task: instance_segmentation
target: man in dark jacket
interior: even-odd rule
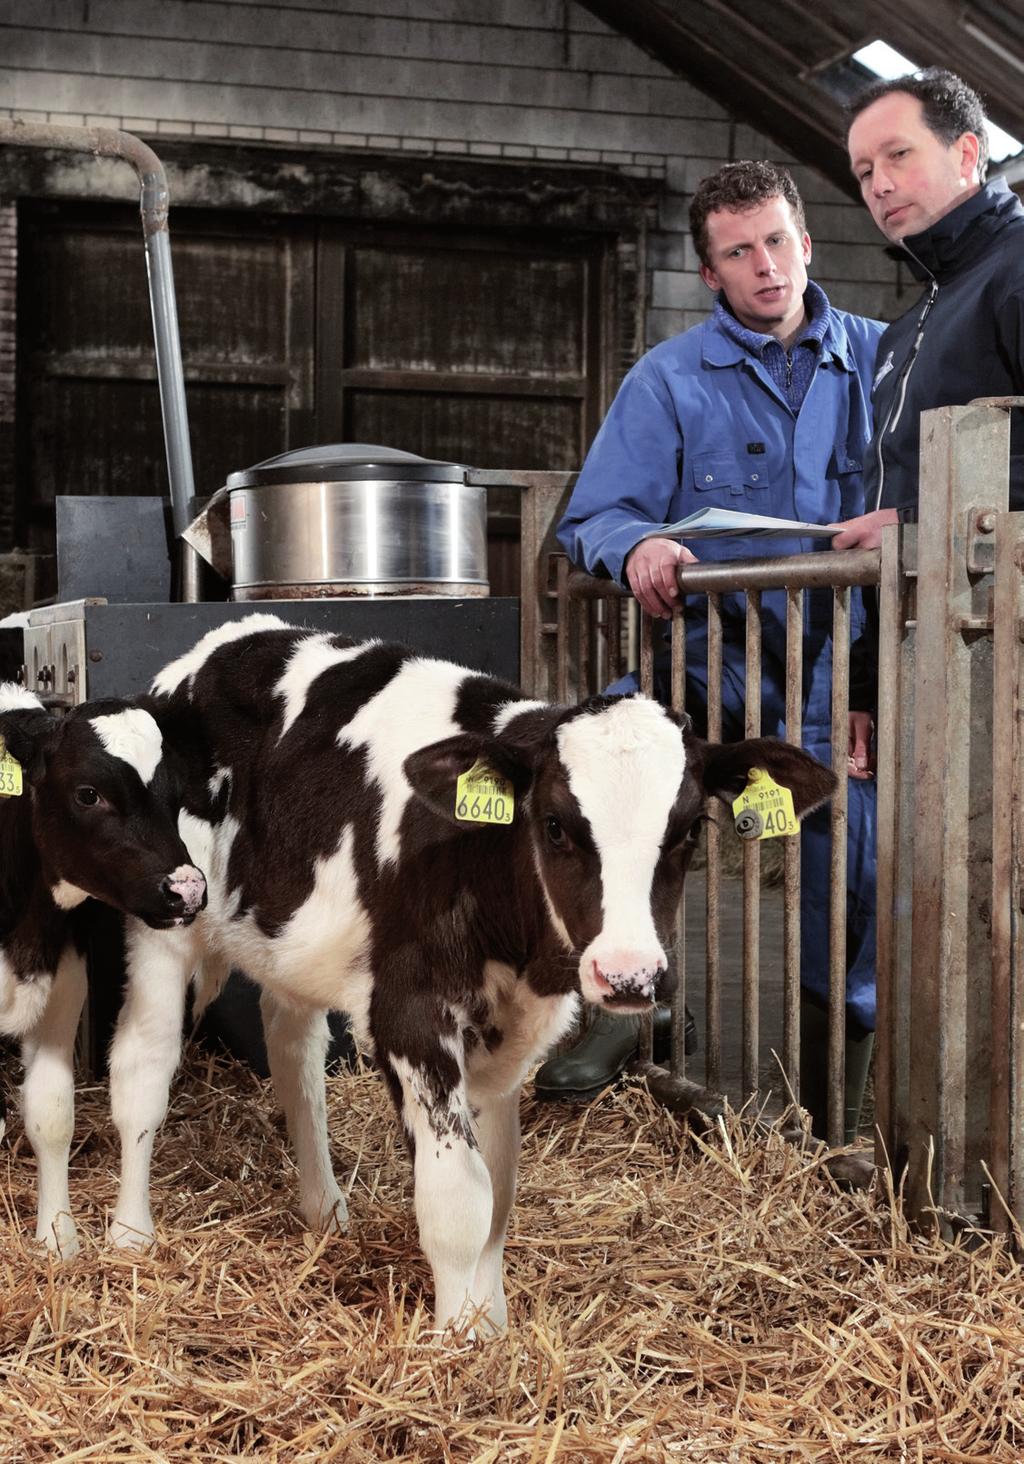
[[[833,540],[833,548],[878,547],[882,525],[917,516],[921,412],[941,406],[964,404],[975,398],[1024,394],[1024,206],[1001,177],[986,183],[988,151],[984,110],[978,95],[950,71],[934,69],[874,84],[853,101],[848,138],[850,161],[866,204],[884,237],[905,254],[910,271],[925,286],[921,298],[887,329],[880,342],[872,394],[874,432],[864,468],[866,514],[849,522]],[[851,720],[851,755],[863,764],[866,757],[877,660],[869,640],[854,649],[850,706],[864,709]],[[1024,507],[1024,420],[1011,426],[1010,507]]]

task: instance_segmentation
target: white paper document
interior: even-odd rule
[[[812,524],[712,507],[700,510],[674,523],[650,529],[642,538],[704,538],[724,536],[784,537],[817,537],[830,538],[840,531],[841,525]]]

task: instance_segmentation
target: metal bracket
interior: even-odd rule
[[[966,562],[968,573],[973,574],[993,573],[994,569],[995,541],[995,532],[998,511],[995,507],[981,506],[970,510],[968,517]]]

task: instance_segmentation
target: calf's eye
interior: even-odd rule
[[[92,807],[97,805],[101,800],[100,796],[96,789],[90,786],[86,785],[78,787],[75,791],[75,799],[78,804],[84,807]]]
[[[570,846],[570,842],[559,820],[553,816],[547,816],[544,820],[544,828],[546,837],[551,847],[560,850],[567,850]]]

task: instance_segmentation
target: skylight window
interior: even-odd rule
[[[852,59],[877,76],[887,80],[898,78],[920,69],[916,64],[883,41],[877,40],[855,53]],[[1017,156],[1024,148],[1024,144],[988,120],[987,125],[989,138],[990,160],[995,164]]]

